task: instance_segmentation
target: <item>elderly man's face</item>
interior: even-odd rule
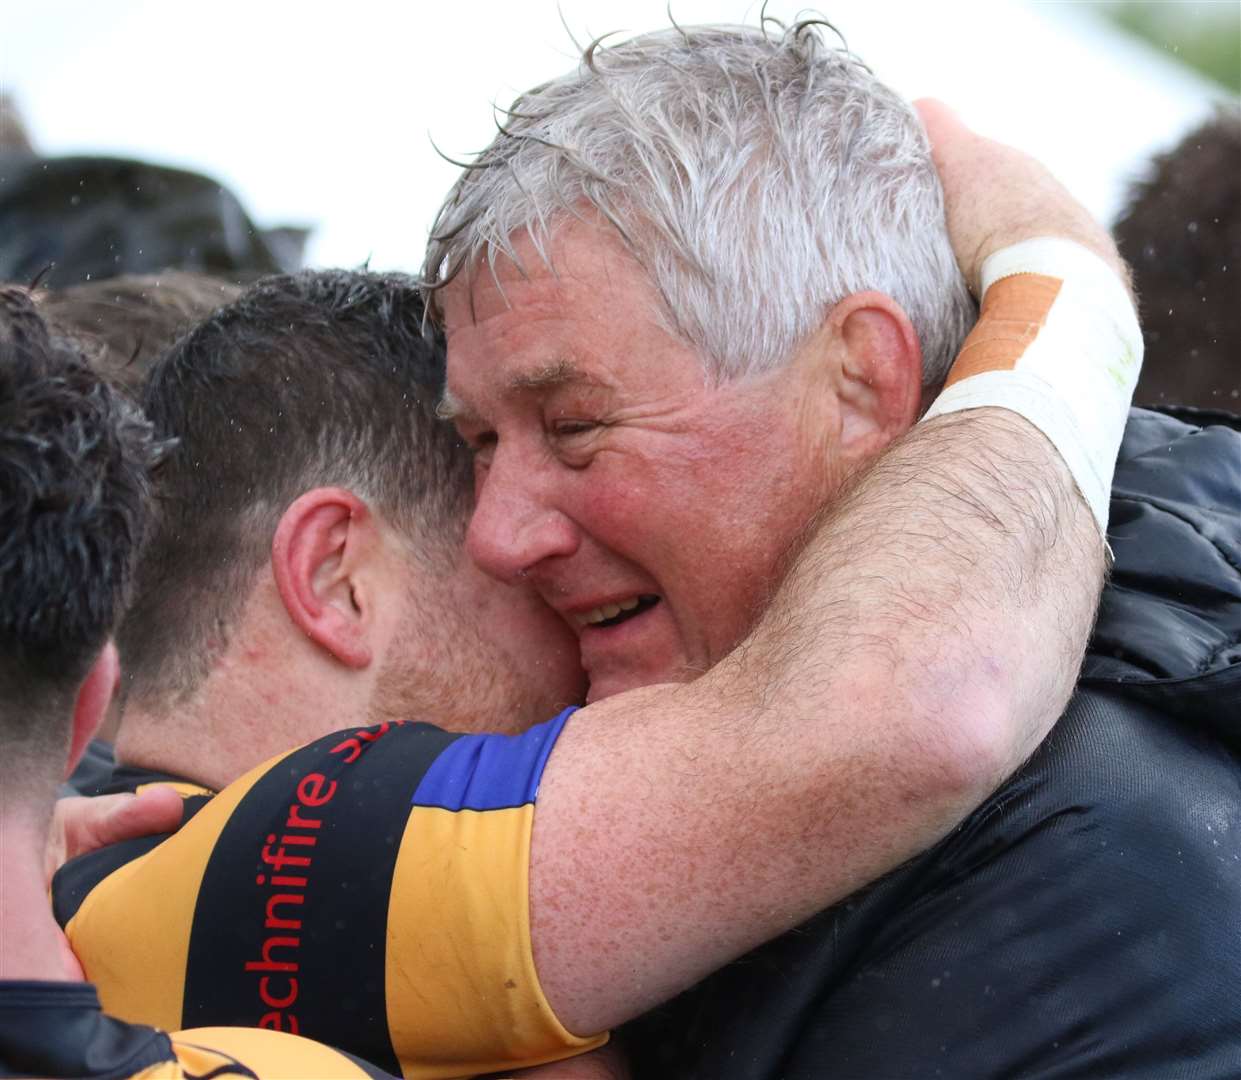
[[[480,567],[503,582],[529,581],[577,633],[593,700],[644,684],[692,679],[721,658],[743,637],[774,585],[784,553],[839,481],[843,469],[834,449],[840,423],[835,397],[824,387],[820,366],[800,359],[779,373],[716,389],[707,387],[698,355],[660,325],[656,294],[641,268],[609,231],[578,221],[555,232],[550,250],[555,271],[549,270],[525,238],[516,245],[528,277],[503,258],[497,263],[498,284],[485,268],[471,286],[460,278],[443,293],[448,345],[448,402],[463,435],[475,450],[477,506],[468,533],[467,548]]]

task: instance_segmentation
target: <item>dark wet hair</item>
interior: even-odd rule
[[[3,720],[4,757],[8,762],[27,744],[63,757],[69,720],[79,685],[115,628],[129,594],[134,566],[148,523],[151,468],[159,454],[149,426],[131,402],[90,369],[72,343],[53,335],[24,288],[0,285],[0,716]]]
[[[414,280],[404,275],[332,270],[266,278],[208,317],[175,345],[149,374],[143,404],[159,435],[179,442],[159,476],[157,525],[139,572],[136,599],[118,638],[134,697],[161,704],[193,691],[225,645],[233,622],[252,589],[255,573],[268,562],[274,530],[288,505],[308,489],[340,485],[364,499],[389,522],[417,540],[415,550],[432,558],[457,547],[468,515],[472,486],[470,458],[453,429],[434,415],[444,376],[444,343],[423,333],[423,306]]]

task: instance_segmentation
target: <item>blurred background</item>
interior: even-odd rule
[[[480,0],[466,4],[214,0],[210,5],[148,0],[46,0],[38,4],[2,0],[0,90],[10,96],[35,148],[45,155],[102,154],[135,158],[202,172],[231,189],[259,225],[307,227],[307,263],[412,269],[418,265],[433,211],[457,172],[431,146],[457,158],[484,146],[494,133],[491,105],[568,68],[575,59],[569,31],[581,41],[611,31],[644,31],[667,24],[666,0],[558,0]],[[1155,151],[1169,147],[1219,100],[1235,100],[1241,81],[1241,3],[1068,3],[839,0],[819,5],[856,53],[907,96],[937,95],[955,106],[973,126],[1037,154],[1105,222],[1115,217],[1127,185]],[[670,9],[678,22],[755,21],[760,5],[732,0],[675,0]],[[789,20],[803,5],[771,2],[767,13]]]
[[[577,42],[667,26],[667,0],[476,0],[475,4],[219,0],[204,5],[164,0],[45,0],[38,4],[0,0],[0,280],[41,281],[60,321],[104,342],[115,369],[129,377],[197,318],[261,274],[308,265],[418,270],[433,215],[459,170],[443,157],[466,159],[495,136],[495,106],[577,64]],[[1241,2],[1035,2],[1031,0],[827,0],[821,7],[851,50],[907,97],[936,96],[955,106],[974,127],[1040,157],[1114,234],[1135,275],[1147,357],[1137,395],[1138,403],[1241,410]],[[673,0],[677,22],[756,22],[763,7],[752,0]],[[770,0],[766,13],[788,23],[804,10],[798,3]]]

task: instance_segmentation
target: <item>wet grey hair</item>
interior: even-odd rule
[[[493,269],[500,254],[516,262],[513,237],[525,230],[546,263],[549,234],[568,216],[585,218],[592,209],[617,230],[662,297],[666,325],[702,354],[708,378],[725,381],[774,370],[792,358],[799,343],[818,328],[831,306],[852,293],[874,289],[893,297],[907,312],[922,344],[925,388],[938,388],[976,312],[947,240],[941,189],[923,129],[912,108],[847,50],[826,44],[821,20],[787,27],[765,18],[761,27],[706,26],[668,29],[603,49],[598,42],[586,49],[577,70],[522,94],[508,111],[495,141],[465,168],[436,217],[423,271],[431,316],[439,318],[435,292],[464,272],[469,281],[484,261]]]

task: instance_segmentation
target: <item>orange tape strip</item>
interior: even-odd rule
[[[1039,274],[1025,273],[1002,278],[988,288],[983,301],[979,320],[966,339],[947,377],[945,388],[968,377],[986,372],[1012,370],[1042,328],[1063,283],[1061,279]]]

